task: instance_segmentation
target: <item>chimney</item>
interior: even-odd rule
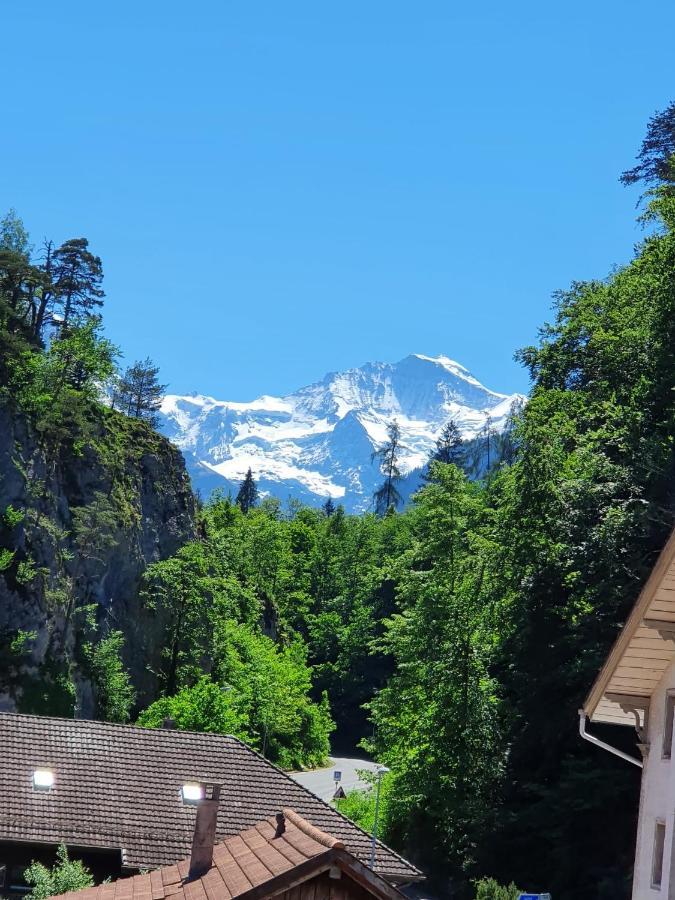
[[[162,726],[163,729],[173,730],[177,727],[174,719],[170,717],[166,717],[163,721]]]
[[[213,859],[213,852],[221,788],[221,784],[204,784],[204,794],[197,806],[197,810],[188,878],[195,879],[205,874],[211,867]]]

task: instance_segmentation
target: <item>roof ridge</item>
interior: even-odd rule
[[[22,713],[4,710],[0,712],[0,717],[7,717],[41,721],[69,723],[67,724],[95,725],[118,730],[124,730],[152,734],[157,733],[165,737],[169,735],[194,735],[202,738],[225,739],[235,741],[249,749],[254,750],[244,742],[230,734],[215,732],[197,731],[179,728],[165,728],[126,723],[111,722],[104,720],[85,718],[73,718],[62,716],[52,716],[28,713]]]
[[[343,841],[325,832],[313,825],[294,810],[290,808],[283,808],[283,815],[302,832],[320,844],[330,849],[344,849],[345,845]]]

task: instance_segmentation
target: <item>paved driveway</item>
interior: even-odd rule
[[[331,757],[330,766],[326,768],[290,773],[293,778],[317,796],[326,801],[332,799],[335,789],[333,774],[335,770],[340,770],[342,774],[341,785],[346,792],[354,789],[368,787],[367,783],[362,781],[357,774],[357,769],[376,770],[376,764],[370,761],[362,759]]]

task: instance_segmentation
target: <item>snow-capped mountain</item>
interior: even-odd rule
[[[222,401],[196,394],[187,396],[167,395],[162,404],[160,429],[183,451],[195,486],[207,495],[216,486],[235,491],[250,466],[260,490],[286,500],[289,496],[317,505],[329,496],[353,512],[369,508],[373,491],[382,480],[377,463],[371,461],[372,452],[387,440],[386,424],[397,419],[402,437],[401,469],[407,474],[423,467],[444,424],[454,418],[467,440],[477,435],[490,415],[494,429],[501,429],[518,395],[506,395],[487,389],[462,365],[444,356],[411,355],[396,363],[371,363],[339,373],[329,373],[322,380],[284,397],[263,396],[249,403]]]

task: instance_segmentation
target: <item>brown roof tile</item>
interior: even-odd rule
[[[0,838],[4,839],[122,849],[124,865],[129,868],[150,868],[166,865],[189,855],[197,807],[182,803],[181,788],[185,782],[215,782],[222,785],[216,840],[257,828],[262,819],[274,816],[282,807],[290,807],[315,827],[336,837],[357,858],[367,863],[370,852],[370,836],[237,739],[228,736],[159,729],[149,729],[98,722],[0,713],[0,744],[3,764],[0,768]],[[385,845],[378,843],[375,868],[389,880],[402,882],[420,878],[421,872]],[[252,854],[259,879],[282,864],[278,854],[256,856],[256,836],[251,834],[252,850],[241,836],[234,845],[238,853]],[[41,767],[53,769],[56,781],[51,791],[35,791],[32,785],[32,771]],[[297,831],[285,851],[305,854],[307,834]],[[151,900],[159,900],[156,878]],[[218,860],[218,869],[228,870],[228,862]],[[174,885],[179,881],[178,872],[174,869]]]
[[[305,867],[313,861],[318,864],[302,874],[308,879],[334,864],[343,864],[346,857],[341,841],[323,832],[292,810],[285,809],[286,830],[278,837],[272,820],[267,820],[228,838],[214,848],[212,867],[203,875],[193,879],[188,878],[189,860],[148,873],[121,879],[112,883],[59,896],[68,900],[150,900],[233,900],[259,887],[272,893],[284,874],[293,876],[299,865]],[[375,896],[390,900],[404,897],[388,885],[381,876],[369,873]],[[353,864],[360,865],[352,856]]]

